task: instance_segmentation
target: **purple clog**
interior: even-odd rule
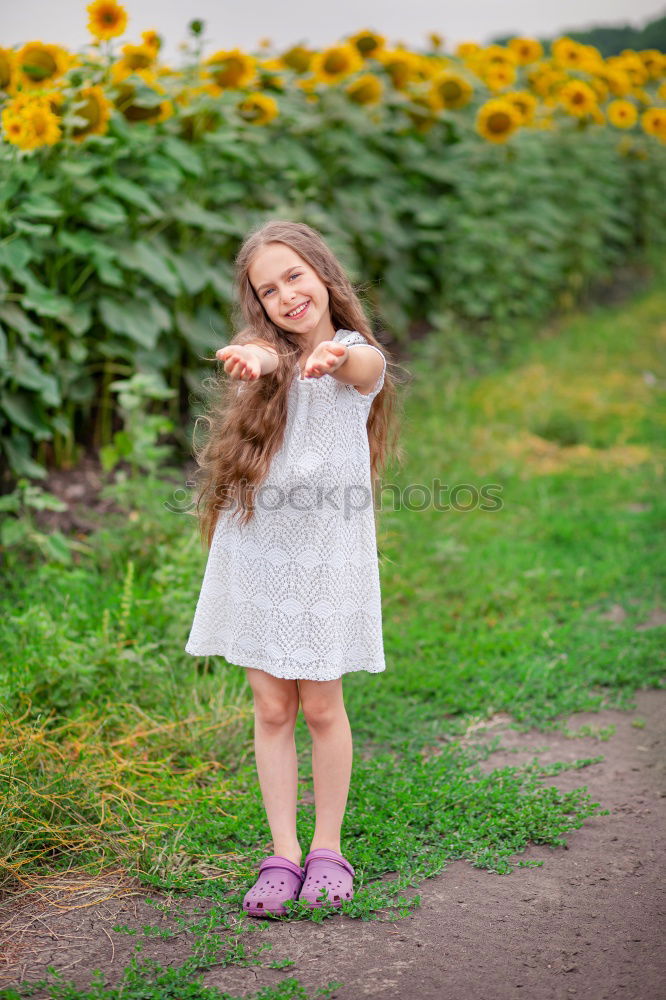
[[[284,905],[285,900],[298,898],[304,876],[304,869],[287,858],[279,855],[271,855],[262,861],[259,868],[259,877],[254,885],[245,895],[243,902],[243,912],[251,916],[285,915],[287,911]]]
[[[320,848],[314,850],[307,855],[304,862],[305,878],[298,898],[309,903],[311,909],[321,907],[323,903],[318,901],[322,888],[326,888],[329,903],[340,908],[343,902],[353,898],[353,879],[355,872],[352,866],[342,855],[331,849]]]

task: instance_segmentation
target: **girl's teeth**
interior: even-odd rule
[[[307,303],[295,311],[290,312],[288,315],[291,317],[297,316],[304,312],[307,307],[308,303]]]

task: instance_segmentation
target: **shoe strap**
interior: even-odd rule
[[[313,850],[306,856],[304,865],[306,872],[308,866],[311,861],[320,860],[327,860],[336,862],[342,866],[348,871],[350,875],[355,876],[355,871],[351,864],[341,855],[331,849],[323,848]]]
[[[296,864],[286,857],[278,855],[271,855],[263,860],[259,867],[259,872],[269,868],[280,868],[285,869],[302,878],[304,877],[304,868]]]

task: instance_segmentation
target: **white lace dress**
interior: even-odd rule
[[[219,513],[186,650],[191,655],[218,655],[235,665],[258,668],[280,678],[330,680],[352,671],[384,672],[380,582],[366,423],[372,402],[383,386],[387,361],[381,351],[385,366],[372,391],[366,395],[326,374],[318,378],[302,378],[297,362],[288,400],[288,413],[283,444],[274,455],[267,477],[255,493],[255,516],[244,526],[226,510]],[[357,331],[338,330],[333,339],[347,346],[360,345],[378,351]]]

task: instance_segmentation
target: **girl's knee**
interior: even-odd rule
[[[253,690],[255,718],[263,724],[277,727],[288,726],[294,726],[299,708],[299,695],[297,682],[293,680],[278,678],[258,669],[246,667],[249,681]]]
[[[333,724],[345,714],[345,709],[342,694],[341,679],[329,682],[305,681],[300,681],[300,693],[303,712],[308,726],[317,727],[323,727]]]

